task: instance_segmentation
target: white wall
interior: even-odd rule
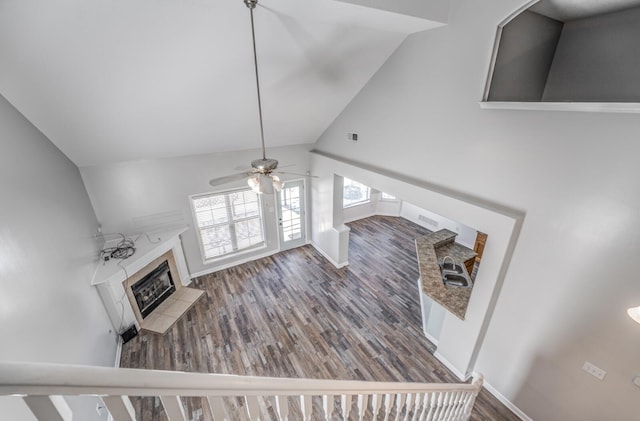
[[[441,229],[447,229],[458,234],[455,239],[456,242],[470,248],[474,248],[477,232],[477,230],[473,228],[449,219],[437,214],[414,205],[403,200],[401,208],[400,216],[407,219],[432,231],[437,231]],[[421,220],[419,216],[424,216],[435,222],[434,224]]]
[[[249,167],[252,160],[260,158],[261,153],[258,149],[232,152],[128,162],[109,165],[86,167],[80,169],[97,216],[105,232],[121,232],[130,233],[136,231],[136,220],[145,219],[149,216],[163,213],[174,215],[175,220],[180,219],[191,228],[182,235],[184,251],[190,274],[203,274],[245,259],[278,251],[278,239],[274,195],[261,196],[267,208],[265,215],[267,247],[232,258],[221,259],[213,263],[204,263],[199,247],[189,197],[191,195],[227,190],[247,186],[244,180],[213,188],[208,183],[209,179],[240,172],[236,166]],[[282,168],[283,171],[305,174],[309,168],[308,145],[298,145],[288,147],[268,149],[267,156],[278,159],[281,166],[292,164],[296,166]],[[283,180],[301,177],[282,175]]]
[[[0,189],[3,199],[0,208],[0,327],[0,360],[66,363],[113,366],[116,348],[116,335],[110,333],[111,325],[96,291],[90,284],[97,260],[100,243],[95,237],[97,222],[77,167],[0,95],[0,138],[3,146],[0,155]],[[3,398],[0,402],[0,419],[27,420],[33,418],[24,404],[17,398]],[[98,419],[95,409],[95,399],[89,398],[72,404],[75,419],[89,420]]]
[[[526,1],[522,0],[496,0],[489,2],[453,0],[448,26],[410,36],[319,140],[315,148],[419,179],[464,194],[470,194],[526,212],[524,224],[475,366],[491,385],[535,420],[633,420],[640,411],[640,390],[631,383],[632,376],[640,373],[640,326],[626,316],[626,307],[640,304],[637,257],[640,253],[640,183],[638,119],[637,115],[480,110],[478,103],[482,96],[497,24]],[[609,372],[601,382],[580,370],[586,359]],[[357,131],[366,142],[344,142],[346,131]],[[492,232],[475,227],[489,234],[488,250],[493,242]]]
[[[491,84],[491,89],[488,96],[488,101],[540,101],[542,97],[563,25],[561,22],[552,19],[530,11],[525,11],[504,26],[501,37]]]
[[[557,47],[555,57],[549,71],[543,97],[543,101],[587,101],[640,102],[640,85],[637,80],[640,69],[640,56],[638,52],[637,41],[640,36],[640,8],[633,9],[565,22]]]
[[[401,201],[385,201],[381,200],[381,196],[382,192],[371,187],[370,198],[369,202],[355,205],[343,209],[343,222],[350,222],[375,215],[400,216]]]

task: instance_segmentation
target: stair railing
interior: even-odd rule
[[[100,397],[110,415],[117,421],[137,421],[136,413],[129,397],[158,397],[169,421],[188,421],[182,397],[203,397],[202,401],[214,421],[244,419],[253,420],[270,419],[274,414],[265,414],[265,399],[275,400],[273,411],[278,420],[297,419],[309,420],[314,419],[329,420],[336,416],[346,420],[351,416],[359,420],[368,419],[403,420],[454,421],[468,420],[476,397],[482,386],[482,375],[475,376],[471,384],[379,382],[277,378],[134,369],[122,369],[88,366],[30,363],[0,362],[0,395],[19,395],[39,421],[70,421],[74,415],[62,396],[88,395]],[[299,415],[290,416],[290,396],[299,402]],[[239,397],[242,405],[236,409],[232,407]],[[315,397],[317,403],[314,408],[311,401]]]

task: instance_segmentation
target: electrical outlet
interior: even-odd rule
[[[348,133],[347,134],[347,140],[350,141],[354,141],[354,142],[358,141],[358,133],[350,132]]]
[[[582,367],[584,371],[600,380],[603,380],[606,375],[606,371],[605,371],[591,363],[587,361],[585,361]]]
[[[640,376],[635,376],[632,381],[634,385],[635,385],[639,387],[640,387]]]

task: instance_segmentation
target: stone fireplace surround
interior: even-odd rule
[[[163,334],[203,295],[204,291],[185,286],[191,282],[186,265],[179,235],[186,231],[186,227],[148,236],[144,235],[138,237],[135,241],[136,253],[127,259],[119,260],[113,259],[107,262],[99,262],[91,284],[96,287],[114,327],[115,331],[119,333],[133,325],[139,328],[156,333]],[[132,285],[159,266],[164,260],[168,261],[176,291],[143,319],[131,290]]]

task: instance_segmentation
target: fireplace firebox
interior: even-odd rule
[[[160,265],[137,282],[131,286],[131,290],[134,296],[143,320],[149,314],[172,294],[177,291],[170,270],[169,262],[165,260]]]

